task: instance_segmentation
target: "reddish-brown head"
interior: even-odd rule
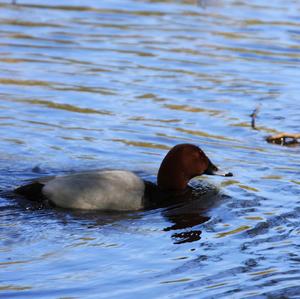
[[[205,173],[208,174],[216,174],[218,168],[212,164],[208,157],[205,154],[199,147],[191,144],[180,144],[173,147],[167,154],[163,160],[159,169],[157,180],[158,187],[162,190],[171,191],[180,191],[186,188],[188,183],[193,177],[198,176]],[[233,175],[229,173],[224,176]]]

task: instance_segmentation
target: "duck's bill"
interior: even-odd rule
[[[230,172],[226,172],[218,169],[215,165],[210,162],[209,166],[208,167],[204,173],[205,174],[210,175],[214,175],[226,177],[230,177],[234,175]]]

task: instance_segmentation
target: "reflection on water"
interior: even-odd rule
[[[83,1],[77,0],[43,3],[39,0],[19,0],[17,6],[6,0],[0,3],[0,239],[0,270],[3,278],[0,285],[0,296],[26,298],[82,297],[87,298],[178,297],[209,298],[248,297],[289,298],[299,296],[299,165],[299,147],[286,148],[266,143],[265,136],[282,132],[299,132],[299,103],[300,21],[299,16],[300,4],[296,1],[237,1],[211,0],[179,1],[167,0]],[[234,178],[208,178],[210,182],[221,187],[220,196],[168,208],[130,213],[99,213],[67,211],[35,206],[30,203],[7,197],[7,192],[27,179],[88,169],[107,168],[122,168],[137,171],[143,178],[154,181],[158,167],[167,150],[175,144],[184,142],[198,143],[218,166],[235,174]],[[258,105],[260,110],[256,120],[256,130],[252,130],[250,115]]]

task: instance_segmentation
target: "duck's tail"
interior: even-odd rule
[[[14,190],[15,193],[23,196],[27,199],[33,201],[39,202],[44,200],[45,198],[42,192],[42,190],[44,186],[45,185],[41,183],[36,181],[34,182],[32,182],[29,184],[21,186]]]

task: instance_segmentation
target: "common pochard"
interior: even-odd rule
[[[187,184],[191,179],[197,176],[204,174],[213,175],[232,176],[232,173],[220,173],[218,169],[198,146],[190,144],[178,144],[169,151],[163,160],[158,171],[157,184],[145,181],[132,172],[124,170],[104,170],[98,171],[77,173],[68,175],[42,178],[33,181],[16,189],[15,192],[31,200],[37,201],[46,200],[52,204],[62,208],[96,210],[116,210],[120,211],[137,210],[161,206],[171,203],[172,201],[185,200],[189,195],[192,188]]]

